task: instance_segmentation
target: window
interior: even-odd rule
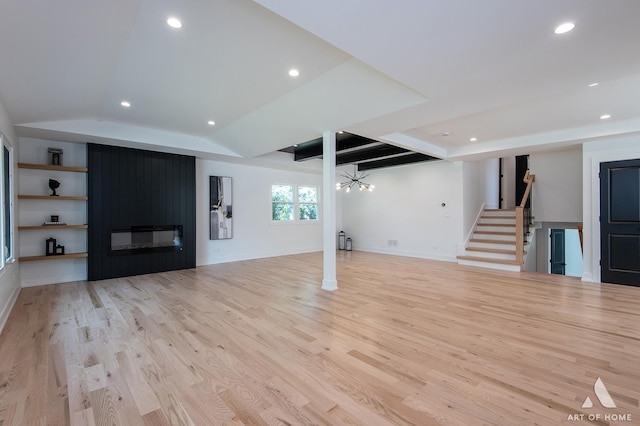
[[[0,133],[0,147],[2,147],[0,154],[2,158],[0,162],[2,171],[0,175],[0,199],[2,199],[2,210],[0,213],[0,239],[4,255],[0,256],[0,268],[3,268],[6,262],[11,260],[13,256],[12,208],[13,207],[12,198],[12,164],[11,149],[5,145],[5,137]]]
[[[277,222],[314,221],[318,221],[318,188],[313,186],[299,186],[284,184],[273,184],[271,190],[272,212],[272,220]]]
[[[13,244],[12,217],[12,206],[13,208],[11,186],[12,180],[12,172],[11,153],[10,149],[3,145],[3,172],[2,176],[3,184],[3,202],[4,234],[5,260],[8,261],[12,258],[13,254],[12,248]]]
[[[299,220],[318,220],[318,210],[317,187],[301,186],[298,189],[298,202]]]
[[[272,187],[272,220],[277,221],[290,221],[294,220],[294,186],[290,185],[273,184]]]

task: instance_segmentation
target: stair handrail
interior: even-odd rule
[[[530,174],[530,170],[528,168],[522,181],[528,184],[527,185],[520,204],[516,208],[516,261],[522,266],[524,259],[524,243],[529,231],[529,227],[531,223],[531,213],[530,215],[531,208],[525,207],[529,198],[530,200],[532,185],[535,180],[535,175]]]

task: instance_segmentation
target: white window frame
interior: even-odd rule
[[[299,184],[279,182],[274,182],[270,185],[269,198],[269,215],[270,223],[275,225],[298,224],[317,224],[321,222],[321,186],[313,184]],[[273,187],[274,185],[288,186],[293,187],[293,220],[273,220]],[[300,204],[315,204],[317,209],[317,219],[300,219],[299,214],[299,208]],[[299,199],[299,187],[314,188],[316,189],[316,203],[311,203],[306,202],[301,203]]]

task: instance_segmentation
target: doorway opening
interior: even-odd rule
[[[579,222],[539,222],[529,248],[525,265],[525,270],[543,273],[556,274],[582,278],[583,272],[583,253],[580,241]]]
[[[582,278],[583,270],[583,256],[578,229],[558,229],[552,228],[549,230],[548,247],[549,258],[548,265],[548,273]]]

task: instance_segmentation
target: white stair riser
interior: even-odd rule
[[[483,224],[485,225],[478,226],[476,230],[477,231],[482,231],[501,232],[513,232],[515,231],[515,227],[511,226],[497,226],[489,225]]]
[[[480,239],[491,240],[508,241],[512,242],[511,241],[515,244],[515,237],[512,235],[503,235],[483,234],[479,234],[475,233],[474,238]]]
[[[486,210],[482,216],[493,217],[515,217],[515,213],[514,211],[510,211],[490,212],[486,212]]]
[[[466,255],[496,259],[515,260],[516,260],[515,255],[516,254],[506,254],[494,253],[486,252],[470,251],[466,251]]]
[[[478,226],[485,227],[483,226],[494,225],[511,225],[515,228],[516,224],[516,220],[493,220],[481,219],[479,223],[478,221]]]
[[[476,242],[470,242],[468,247],[485,248],[493,249],[510,250],[515,250],[515,246],[516,247],[515,243],[510,245],[504,244],[481,243]]]
[[[489,263],[472,261],[464,260],[457,260],[460,265],[474,266],[507,271],[520,272],[520,267],[516,265],[508,265]]]

